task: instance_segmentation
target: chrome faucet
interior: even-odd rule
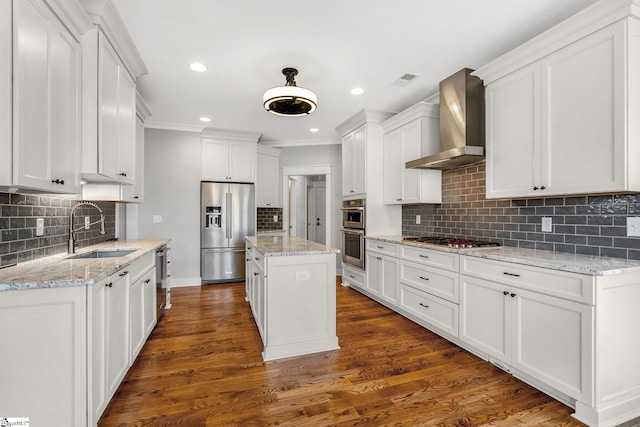
[[[89,227],[99,222],[101,225],[101,229],[100,234],[106,234],[105,229],[105,217],[101,208],[96,204],[92,202],[84,201],[80,201],[72,207],[69,217],[69,232],[68,249],[68,253],[71,254],[75,253],[75,249],[74,232],[79,230],[87,226]],[[92,206],[97,209],[100,213],[100,220],[94,222],[87,225],[83,225],[73,230],[73,217],[76,209],[84,205]]]

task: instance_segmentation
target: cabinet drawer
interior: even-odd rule
[[[402,260],[400,264],[400,281],[416,288],[427,292],[457,304],[459,301],[459,275],[460,274],[440,269],[426,266],[413,262]]]
[[[139,257],[132,262],[130,266],[124,269],[125,271],[129,271],[130,275],[130,279],[132,283],[136,280],[149,269],[153,267],[155,263],[155,252],[151,251]]]
[[[399,246],[396,244],[375,240],[369,240],[367,239],[366,243],[366,247],[367,251],[370,251],[389,256],[398,257],[399,251]]]
[[[595,278],[590,276],[512,263],[467,256],[462,256],[461,273],[502,283],[528,290],[587,304],[593,304],[595,296]]]
[[[401,248],[401,257],[408,260],[418,262],[422,264],[446,269],[451,271],[458,272],[459,270],[459,254],[441,251],[426,249],[403,245]]]
[[[346,285],[352,287],[365,288],[365,271],[361,270],[351,269],[343,266],[343,271],[342,282]]]
[[[436,328],[453,336],[458,337],[458,305],[452,303],[434,296],[401,282],[400,287],[400,304],[401,308]]]

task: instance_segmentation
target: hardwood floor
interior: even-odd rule
[[[389,426],[584,426],[571,417],[571,409],[423,328],[351,289],[337,285],[337,333],[341,346],[339,350],[263,363],[261,356],[261,342],[248,305],[244,300],[244,283],[172,289],[172,307],[159,323],[101,419],[98,426],[255,426],[272,425],[295,426],[351,426],[356,425]]]

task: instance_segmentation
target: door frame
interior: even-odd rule
[[[331,217],[331,197],[332,185],[331,183],[332,169],[331,165],[322,165],[320,166],[287,166],[283,167],[282,184],[282,195],[288,194],[288,190],[289,176],[301,176],[324,175],[326,179],[326,192],[325,203],[326,229],[325,236],[326,246],[332,246],[331,232],[332,228]],[[287,199],[287,203],[283,203],[283,227],[286,231],[287,236],[289,233],[289,204]]]

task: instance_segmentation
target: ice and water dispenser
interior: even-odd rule
[[[221,206],[205,206],[205,228],[221,228]]]

